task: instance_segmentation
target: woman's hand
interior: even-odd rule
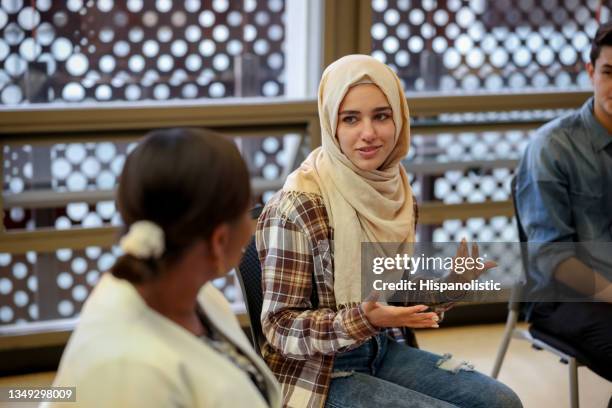
[[[464,267],[461,273],[455,270],[451,271],[449,281],[460,282],[468,282],[479,277],[481,275],[487,271],[497,266],[497,263],[493,261],[485,261],[482,267],[475,267],[470,268]],[[476,259],[479,258],[479,249],[476,243],[472,243],[472,253],[469,252],[467,240],[464,237],[459,245],[455,259],[460,258],[464,259],[463,266],[467,259],[471,259],[471,264],[476,265]]]
[[[369,322],[374,326],[379,328],[394,327],[425,328],[435,328],[439,327],[437,323],[439,319],[436,313],[432,312],[421,313],[429,307],[422,305],[403,307],[393,306],[382,304],[374,300],[362,302],[362,307]]]

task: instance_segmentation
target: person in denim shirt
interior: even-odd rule
[[[529,241],[538,243],[540,249],[548,243],[562,247],[537,257],[535,271],[530,267],[531,278],[536,281],[536,285],[559,284],[590,297],[593,302],[576,302],[536,303],[532,309],[531,320],[533,325],[568,342],[588,357],[587,365],[597,373],[612,382],[612,287],[611,283],[612,253],[601,249],[609,248],[612,241],[612,23],[606,23],[599,28],[593,41],[587,70],[594,87],[594,95],[577,111],[552,121],[537,130],[522,159],[517,174],[516,192],[518,213]],[[572,248],[579,245],[558,243],[589,243],[590,249],[588,266]]]

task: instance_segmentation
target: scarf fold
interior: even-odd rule
[[[334,257],[334,289],[336,305],[342,307],[362,301],[361,284],[361,242],[388,243],[411,243],[415,241],[413,197],[407,174],[400,161],[407,155],[410,143],[409,111],[401,82],[391,69],[372,57],[364,55],[349,55],[334,62],[323,73],[318,92],[318,108],[321,126],[322,146],[312,151],[300,167],[289,175],[282,190],[321,194],[327,210],[330,224],[334,231],[333,253]],[[358,168],[342,153],[336,135],[339,108],[345,95],[351,87],[363,83],[373,83],[384,93],[393,112],[393,121],[395,125],[395,146],[381,167],[373,171],[365,171]]]

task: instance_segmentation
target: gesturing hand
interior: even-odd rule
[[[467,282],[477,278],[488,270],[497,266],[497,263],[493,261],[485,261],[482,267],[475,266],[470,268],[463,268],[464,270],[460,273],[455,270],[451,271],[450,281]],[[464,237],[459,245],[455,259],[460,258],[464,259],[463,265],[466,265],[465,260],[472,259],[471,264],[476,265],[476,260],[479,256],[479,249],[476,243],[472,243],[472,253],[470,254],[467,241]]]
[[[373,326],[381,328],[388,327],[430,328],[437,328],[439,319],[436,313],[433,312],[421,313],[429,307],[424,305],[420,305],[405,307],[387,305],[380,303],[375,300],[362,302],[363,309],[368,320]]]

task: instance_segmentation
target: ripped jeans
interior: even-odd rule
[[[522,406],[519,398],[510,388],[492,378],[475,371],[469,363],[458,361],[447,355],[441,356],[398,343],[381,333],[375,336],[354,350],[336,355],[326,407],[340,408],[391,407],[423,407],[446,408],[455,407],[518,408]]]

